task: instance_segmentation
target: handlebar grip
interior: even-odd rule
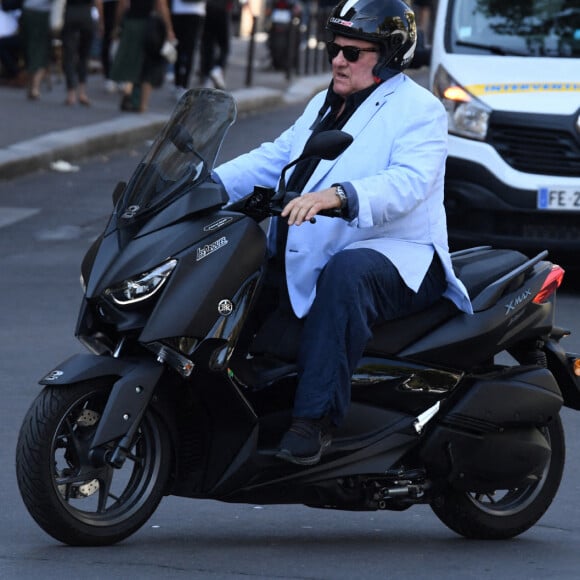
[[[322,210],[318,213],[318,215],[326,217],[336,218],[340,218],[344,217],[341,209],[337,208],[334,209]]]
[[[339,218],[344,217],[341,210],[339,209],[331,209],[327,210],[322,210],[316,214],[324,217]],[[314,217],[309,220],[312,224],[316,223],[316,217]]]

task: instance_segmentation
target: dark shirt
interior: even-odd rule
[[[127,17],[135,19],[142,19],[146,18],[150,15],[154,8],[155,4],[155,0],[131,0],[130,5],[126,12]]]
[[[309,139],[314,135],[323,131],[342,129],[360,105],[368,98],[378,85],[374,85],[350,95],[345,99],[334,92],[331,84],[325,102],[318,114],[317,118],[311,127],[312,133]],[[319,159],[307,159],[298,163],[287,184],[286,191],[291,192],[301,192],[320,161]],[[279,271],[284,275],[285,265],[283,257],[288,234],[288,220],[277,218],[276,231],[276,253]],[[352,219],[358,214],[358,198],[354,195],[348,195],[348,213],[347,218]],[[337,116],[344,102],[345,106],[341,115]]]
[[[342,129],[360,105],[368,98],[378,85],[376,84],[350,95],[345,99],[335,93],[331,84],[329,88],[325,102],[311,128],[312,132],[311,136],[323,131]],[[300,193],[315,170],[320,160],[316,159],[308,159],[298,163],[287,184],[287,191]],[[355,195],[349,194],[348,199],[348,216],[350,220],[358,214],[358,201]],[[342,114],[337,116],[343,103],[345,104]]]

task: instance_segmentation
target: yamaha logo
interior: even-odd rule
[[[233,311],[233,305],[231,301],[227,299],[224,299],[219,302],[218,306],[218,310],[219,314],[226,317],[230,315]]]

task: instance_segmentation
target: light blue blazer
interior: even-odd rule
[[[331,161],[321,160],[305,187],[304,192],[317,191],[338,183],[350,183],[358,195],[359,213],[352,221],[318,216],[315,224],[307,223],[289,228],[285,257],[289,296],[296,315],[301,318],[307,314],[315,298],[318,276],[332,255],[344,249],[371,248],[391,259],[409,288],[417,292],[436,251],[445,269],[448,285],[445,295],[465,312],[473,312],[466,289],[453,273],[448,250],[446,219],[443,202],[444,169],[447,152],[447,117],[442,105],[432,94],[402,73],[383,83],[362,103],[342,129],[355,139],[342,155]],[[276,186],[283,166],[300,155],[311,132],[311,127],[325,99],[326,90],[313,98],[295,123],[275,140],[218,167],[216,171],[233,202],[249,194],[255,185]]]

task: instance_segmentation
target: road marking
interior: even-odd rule
[[[4,207],[0,206],[0,228],[8,226],[32,216],[40,212],[40,208],[24,208]]]

